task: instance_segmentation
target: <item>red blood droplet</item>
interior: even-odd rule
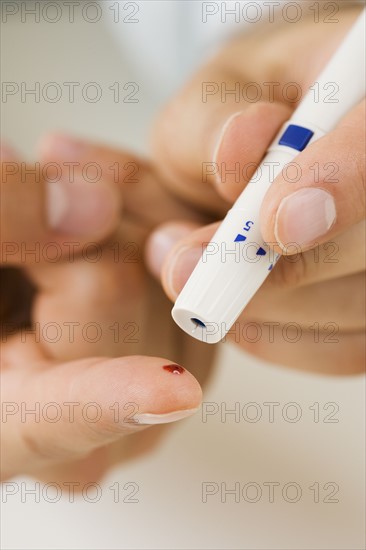
[[[184,368],[176,364],[172,364],[164,366],[163,365],[163,369],[173,374],[183,374],[185,370]]]

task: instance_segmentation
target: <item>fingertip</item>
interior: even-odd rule
[[[90,369],[84,370],[73,391],[75,400],[82,390],[89,389],[89,400],[101,403],[103,410],[110,411],[108,423],[114,426],[115,416],[113,412],[113,403],[117,404],[120,411],[130,410],[130,415],[122,414],[119,428],[123,431],[126,427],[130,430],[136,423],[147,424],[169,422],[177,420],[195,412],[200,405],[202,398],[202,390],[197,380],[190,372],[180,365],[160,357],[131,356],[127,357],[102,360],[91,365]],[[139,421],[150,416],[151,422]],[[155,415],[157,421],[153,422]],[[87,377],[89,381],[85,384]]]
[[[48,224],[51,229],[57,233],[65,235],[75,235],[85,238],[102,239],[114,231],[118,224],[120,208],[120,195],[116,187],[102,181],[90,183],[84,181],[82,177],[76,176],[74,182],[62,180],[47,183],[47,191],[46,200]]]
[[[187,237],[178,242],[167,256],[163,265],[161,278],[163,287],[166,293],[172,301],[175,301],[201,257],[208,243],[209,243],[219,224],[215,223],[197,229]]]
[[[164,263],[169,254],[177,243],[197,229],[198,225],[192,222],[178,222],[170,222],[162,224],[155,229],[149,236],[146,242],[145,249],[145,258],[147,266],[153,276],[159,280],[161,276]]]
[[[95,162],[97,154],[92,154],[93,146],[88,142],[60,132],[53,132],[45,135],[39,140],[37,148],[42,163],[51,162],[57,163],[55,178],[46,182],[47,186],[46,202],[48,223],[51,229],[60,234],[73,235],[92,238],[99,240],[110,234],[117,227],[121,205],[120,191],[110,175],[100,163]],[[90,150],[90,158],[94,160],[89,163],[89,169],[84,158]],[[76,163],[71,167],[69,162]]]
[[[162,281],[163,287],[170,299],[175,300],[185,285],[190,276],[201,257],[205,247],[201,244],[196,244],[188,245],[179,246],[169,254],[163,267],[162,274]]]
[[[132,356],[117,358],[95,357],[66,363],[52,364],[52,368],[39,365],[31,371],[19,369],[12,373],[15,385],[20,379],[21,387],[27,386],[26,396],[21,394],[25,401],[39,402],[41,407],[51,402],[58,407],[60,422],[56,431],[54,423],[50,423],[43,417],[40,422],[28,423],[26,427],[26,446],[21,442],[23,453],[31,451],[32,458],[50,462],[78,458],[86,455],[97,448],[113,442],[153,424],[170,423],[194,414],[200,405],[202,398],[202,393],[199,383],[187,370],[171,361],[157,357]],[[27,377],[24,385],[24,371]]]

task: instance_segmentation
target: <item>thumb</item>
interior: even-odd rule
[[[132,356],[121,358],[94,358],[50,365],[48,361],[44,360],[31,369],[18,366],[5,369],[2,374],[3,401],[2,434],[3,442],[2,447],[3,453],[2,466],[5,477],[23,473],[31,473],[37,469],[66,461],[71,461],[87,455],[94,450],[150,425],[175,421],[193,414],[201,403],[201,389],[195,378],[185,369],[166,360],[153,357]],[[9,342],[4,353],[4,363],[15,357],[14,346],[9,354]],[[28,356],[35,360],[34,350]]]
[[[342,120],[335,130],[308,147],[275,179],[268,192],[262,205],[261,216],[263,238],[269,243],[277,242],[280,252],[285,254],[289,244],[296,244],[303,251],[330,240],[365,218],[365,101],[363,101]],[[288,252],[293,254],[293,245]]]

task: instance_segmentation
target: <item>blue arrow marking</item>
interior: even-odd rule
[[[266,251],[261,247],[259,247],[256,253],[256,255],[262,256],[266,255]]]
[[[238,234],[234,241],[235,242],[241,242],[246,240],[246,236],[239,234]]]

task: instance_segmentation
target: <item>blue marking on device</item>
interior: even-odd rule
[[[261,247],[259,247],[256,253],[256,255],[263,256],[267,255],[266,254],[266,251]]]
[[[235,242],[240,242],[245,241],[247,237],[243,235],[239,234],[238,234],[234,241]]]
[[[279,145],[284,145],[292,148],[299,151],[303,151],[306,147],[314,134],[314,132],[306,128],[299,126],[290,124],[287,128],[282,136],[279,141]]]

